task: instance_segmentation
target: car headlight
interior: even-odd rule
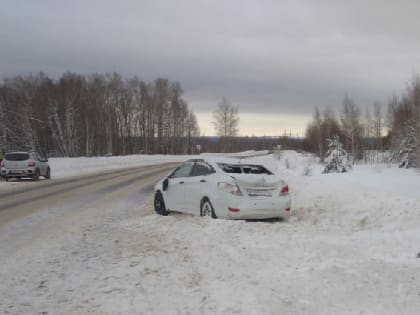
[[[228,193],[238,196],[242,196],[242,193],[240,189],[237,184],[232,184],[225,182],[218,182],[218,188]]]

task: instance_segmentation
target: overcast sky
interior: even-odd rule
[[[229,98],[241,113],[240,134],[272,135],[281,134],[285,129],[302,134],[315,105],[321,107],[330,106],[337,109],[346,93],[362,107],[379,101],[385,104],[393,93],[400,94],[414,74],[420,71],[420,0],[387,1],[290,0],[284,1],[208,0],[92,1],[86,0],[58,1],[0,0],[0,77],[6,77],[42,71],[56,78],[67,70],[85,74],[95,72],[118,72],[127,77],[136,75],[146,80],[164,77],[181,82],[188,102],[197,115],[203,132],[208,135],[213,133],[210,113],[223,96]]]

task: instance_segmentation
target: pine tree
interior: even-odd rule
[[[406,167],[404,168],[412,167],[416,167],[416,156],[418,145],[418,141],[415,120],[411,119],[405,124],[404,132],[405,130],[404,135],[401,140],[397,158],[400,162],[398,167]]]
[[[325,167],[323,173],[341,173],[349,171],[351,168],[351,164],[348,158],[348,154],[343,148],[342,144],[339,140],[339,136],[336,136],[332,139],[328,139],[328,150],[326,154],[325,163]]]

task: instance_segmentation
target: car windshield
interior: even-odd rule
[[[218,165],[224,172],[229,173],[234,173],[238,174],[242,173],[247,174],[266,174],[270,175],[274,174],[264,167],[260,165],[240,164],[236,164],[218,163]]]
[[[24,161],[29,159],[29,154],[25,153],[10,153],[5,155],[5,160],[10,161]]]

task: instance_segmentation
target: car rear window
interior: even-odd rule
[[[273,173],[271,172],[263,166],[259,165],[238,164],[237,164],[218,163],[218,165],[223,171],[227,173],[246,174],[265,174],[272,175]]]
[[[10,161],[24,161],[29,159],[29,154],[25,153],[10,153],[5,155],[5,160]]]

